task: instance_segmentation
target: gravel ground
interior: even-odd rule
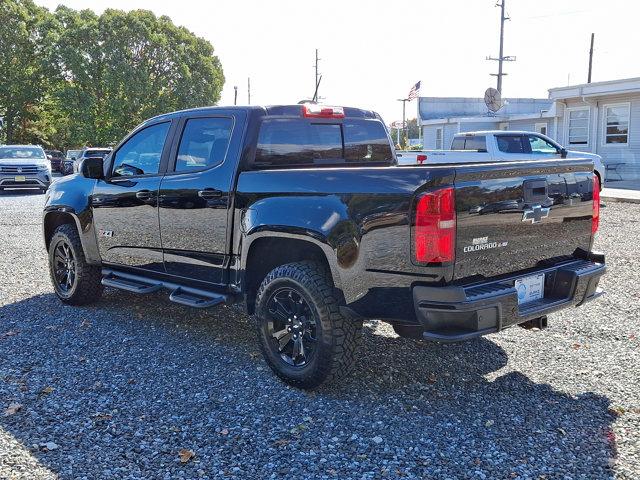
[[[398,338],[385,323],[367,322],[358,365],[348,381],[309,394],[286,386],[273,376],[260,357],[248,317],[227,308],[202,313],[172,304],[162,295],[144,297],[108,290],[100,303],[88,308],[65,307],[55,299],[49,282],[40,226],[43,195],[5,194],[0,199],[0,479],[329,478],[514,478],[608,478],[637,479],[640,475],[640,411],[639,362],[640,271],[637,260],[637,240],[640,236],[640,205],[611,204],[602,209],[603,221],[597,247],[607,252],[610,269],[602,284],[609,294],[587,306],[552,315],[548,330],[531,332],[517,328],[459,345],[424,344]]]

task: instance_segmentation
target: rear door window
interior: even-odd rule
[[[382,123],[376,120],[348,120],[343,123],[317,123],[301,119],[265,119],[260,129],[255,161],[255,167],[318,166],[330,166],[346,164],[392,163],[393,156],[387,135]]]
[[[504,153],[517,154],[527,154],[531,153],[531,147],[528,141],[526,141],[523,135],[500,135],[496,137],[497,144],[499,151]]]
[[[178,151],[175,169],[176,172],[194,171],[209,168],[223,162],[229,143],[233,122],[232,118],[221,117],[217,118],[193,118],[186,121]]]

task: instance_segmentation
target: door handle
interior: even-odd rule
[[[152,196],[152,192],[148,190],[141,190],[135,193],[136,198],[143,200],[147,200],[151,198]]]
[[[210,188],[209,188],[202,190],[198,191],[198,196],[204,199],[209,199],[218,198],[222,196],[222,191]]]

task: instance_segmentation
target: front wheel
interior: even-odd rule
[[[335,380],[346,375],[354,362],[356,347],[361,336],[362,321],[345,316],[341,313],[330,277],[322,266],[314,262],[298,262],[277,267],[269,273],[262,283],[257,294],[255,319],[259,343],[266,361],[272,370],[287,383],[301,388],[312,389],[327,381]]]
[[[95,302],[101,297],[103,289],[101,282],[101,270],[99,266],[90,265],[86,262],[79,235],[74,225],[64,224],[56,228],[49,245],[49,265],[51,278],[56,295],[65,303],[73,305],[83,305]]]

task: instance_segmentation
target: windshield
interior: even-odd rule
[[[81,150],[68,150],[66,154],[66,159],[70,159],[79,157],[81,153]]]
[[[7,159],[45,159],[46,157],[43,150],[37,147],[0,147],[0,158]]]

